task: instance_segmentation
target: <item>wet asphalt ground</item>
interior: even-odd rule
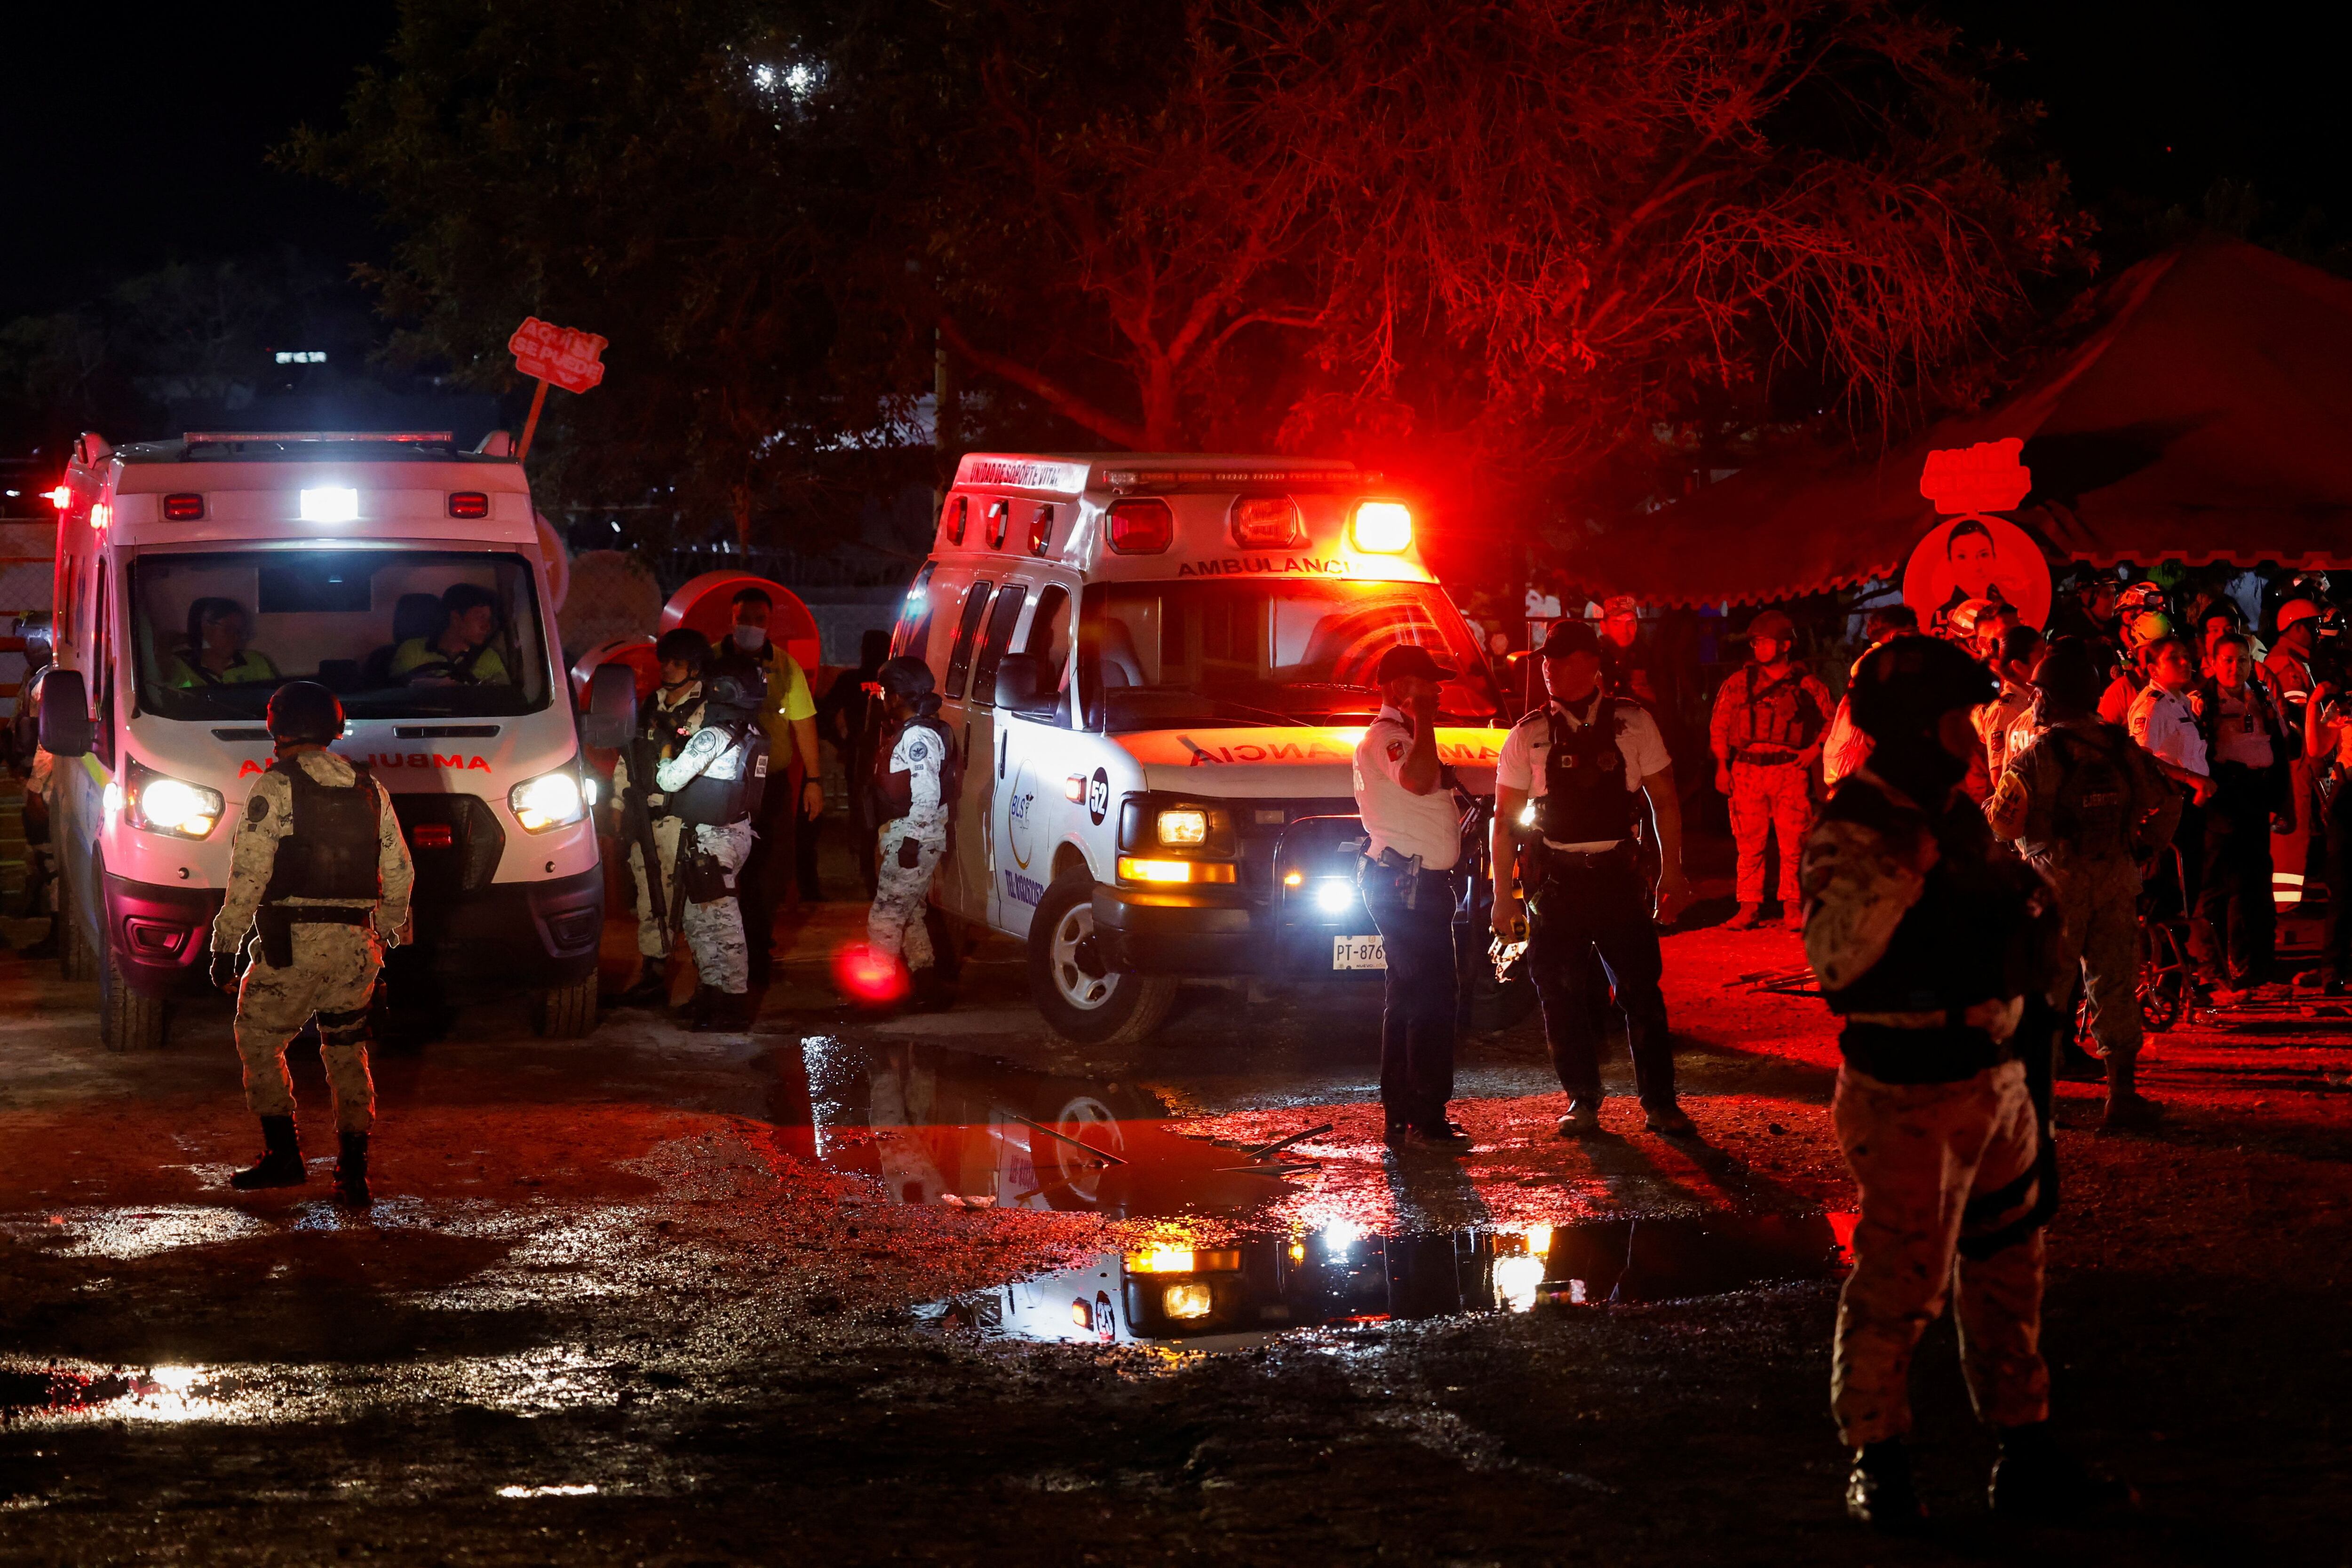
[[[2062,1419],[2077,1448],[2139,1486],[2137,1511],[2083,1530],[2015,1530],[1984,1513],[1990,1442],[1969,1417],[1948,1322],[1931,1330],[1917,1369],[1918,1457],[1937,1532],[1897,1547],[1854,1533],[1838,1511],[1842,1458],[1826,1416],[1827,1343],[1853,1195],[1827,1132],[1834,1050],[1788,934],[1700,931],[1668,939],[1670,994],[1699,1143],[1658,1140],[1614,1097],[1604,1139],[1570,1145],[1549,1135],[1562,1104],[1532,1024],[1465,1044],[1455,1108],[1476,1139],[1462,1156],[1383,1149],[1376,1094],[1376,985],[1197,989],[1154,1042],[1111,1051],[1055,1041],[1024,1004],[1019,953],[992,944],[972,956],[953,1011],[875,1020],[835,998],[826,966],[862,913],[827,904],[796,924],[754,1031],[698,1037],[656,1012],[609,1010],[588,1042],[535,1040],[517,997],[469,1000],[446,1040],[378,1054],[377,1207],[355,1218],[327,1201],[333,1147],[316,1059],[296,1062],[314,1176],[301,1190],[236,1196],[224,1183],[257,1142],[239,1099],[226,1003],[188,1008],[163,1052],[109,1057],[96,1043],[93,989],[0,955],[0,1562],[279,1563],[1266,1562],[2344,1563],[2352,1560],[2347,1266],[2352,1019],[2281,1008],[2159,1038],[2147,1076],[2177,1113],[2154,1138],[2089,1137],[2094,1092],[2065,1090],[2067,1208],[2054,1230],[2048,1334]]]

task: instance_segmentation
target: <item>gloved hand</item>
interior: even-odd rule
[[[208,977],[211,984],[216,988],[226,991],[235,989],[236,983],[236,956],[234,952],[215,950],[211,953]]]

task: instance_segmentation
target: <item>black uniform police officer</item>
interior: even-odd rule
[[[1387,964],[1381,1042],[1381,1092],[1390,1141],[1463,1142],[1468,1134],[1444,1116],[1451,1092],[1459,988],[1454,919],[1460,900],[1461,807],[1439,761],[1435,737],[1440,684],[1454,676],[1419,646],[1401,645],[1383,653],[1375,673],[1385,704],[1354,751],[1354,794],[1369,838],[1359,880],[1369,910],[1383,939]]]
[[[1601,1008],[1592,988],[1613,979],[1616,1005],[1625,1015],[1637,1088],[1649,1131],[1687,1136],[1696,1129],[1676,1104],[1666,1009],[1660,986],[1662,959],[1649,890],[1638,867],[1632,833],[1645,792],[1656,821],[1662,862],[1654,917],[1670,921],[1690,896],[1682,864],[1681,825],[1669,755],[1653,716],[1636,703],[1601,691],[1601,662],[1594,632],[1582,622],[1560,622],[1542,649],[1542,671],[1549,702],[1515,725],[1500,753],[1492,840],[1495,931],[1512,937],[1523,909],[1512,841],[1515,826],[1536,830],[1528,848],[1528,967],[1540,998],[1548,1045],[1570,1105],[1558,1125],[1562,1137],[1599,1132]]]

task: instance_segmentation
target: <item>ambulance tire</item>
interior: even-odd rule
[[[562,986],[545,988],[535,992],[532,1000],[532,1025],[535,1033],[543,1038],[562,1040],[587,1039],[596,1025],[599,985],[598,976],[593,973],[580,980]]]
[[[100,1024],[102,1042],[109,1052],[159,1050],[165,1044],[169,1027],[169,1004],[162,998],[142,995],[125,983],[110,948],[100,953]]]
[[[70,875],[60,873],[57,882],[57,922],[58,956],[61,977],[68,981],[87,981],[98,978],[99,969],[97,956],[72,896]]]
[[[1030,931],[1028,969],[1033,999],[1050,1029],[1067,1040],[1085,1045],[1128,1044],[1148,1039],[1164,1021],[1175,999],[1179,982],[1172,977],[1103,971],[1095,950],[1092,908],[1093,881],[1082,868],[1065,874],[1049,887],[1036,912]]]

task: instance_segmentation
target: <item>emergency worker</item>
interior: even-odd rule
[[[2068,572],[2050,621],[2049,636],[2072,635],[2083,641],[2100,674],[2103,684],[2112,676],[2122,657],[2122,636],[2118,612],[2121,585],[2112,572],[2080,564]]]
[[[425,685],[473,685],[510,684],[511,678],[498,650],[491,645],[499,629],[499,599],[490,590],[477,583],[460,582],[450,585],[443,593],[438,613],[439,630],[430,637],[411,638],[395,648],[388,669],[404,684]]]
[[[371,1203],[366,1169],[375,1106],[367,1057],[370,1005],[385,949],[405,939],[414,869],[390,797],[366,768],[325,749],[344,732],[344,716],[336,696],[323,685],[298,680],[273,693],[266,715],[277,758],[256,782],[235,830],[230,882],[211,937],[210,979],[224,989],[235,983],[240,950],[246,955],[235,1027],[247,1105],[260,1119],[265,1151],[257,1165],[232,1175],[231,1186],[243,1190],[300,1185],[305,1179],[285,1050],[296,1034],[315,1019],[339,1136],[337,1199],[357,1208]]]
[[[1640,702],[1655,717],[1665,709],[1661,685],[1641,643],[1638,601],[1632,595],[1613,595],[1603,601],[1601,625],[1603,687],[1609,694]]]
[[[1983,816],[1958,789],[1978,744],[1968,714],[1994,695],[1991,676],[1962,650],[1931,639],[1903,636],[1867,654],[1852,687],[1853,718],[1875,742],[1868,767],[1840,783],[1805,851],[1806,949],[1831,1009],[1843,1019],[1832,1124],[1860,1190],[1853,1269],[1842,1291],[1832,1363],[1832,1406],[1843,1440],[1854,1451],[1845,1500],[1851,1515],[1885,1531],[1916,1531],[1925,1521],[1904,1442],[1912,1422],[1906,1381],[1916,1343],[1957,1286],[1963,1366],[1977,1414],[2001,1434],[1990,1490],[1994,1511],[2032,1517],[2071,1513],[2106,1496],[2049,1437],[2049,1376],[2039,1346],[2044,1252],[2043,1112],[2028,1084],[2029,1059],[2050,1056],[2054,1022],[2046,1000],[2059,934],[2054,895],[2037,871],[1995,850]]]
[[[1598,1062],[1606,987],[1613,980],[1614,1005],[1625,1014],[1637,1088],[1650,1131],[1671,1136],[1693,1136],[1696,1128],[1676,1103],[1655,917],[1671,920],[1688,901],[1689,886],[1683,869],[1680,813],[1667,750],[1652,716],[1638,705],[1601,692],[1599,640],[1585,622],[1562,621],[1552,628],[1541,653],[1548,702],[1512,728],[1498,757],[1496,809],[1492,835],[1495,933],[1516,941],[1524,907],[1529,926],[1526,961],[1539,995],[1548,1046],[1570,1104],[1557,1129],[1562,1137],[1597,1134],[1602,1089]],[[1635,858],[1632,831],[1645,794],[1656,823],[1662,862],[1654,905]],[[1524,879],[1517,868],[1513,829],[1533,807]]]
[[[2300,716],[2315,685],[2314,653],[2320,616],[2319,607],[2309,599],[2289,599],[2278,608],[2276,621],[2276,635],[2263,664],[2273,688],[2293,715]]]
[[[1811,823],[1813,764],[1820,756],[1833,706],[1826,689],[1810,670],[1793,660],[1794,627],[1786,613],[1769,609],[1756,615],[1749,627],[1750,659],[1720,685],[1714,705],[1710,730],[1717,788],[1729,800],[1730,823],[1738,848],[1737,911],[1730,924],[1734,929],[1751,929],[1761,923],[1767,841],[1777,831],[1780,847],[1780,892],[1785,923],[1793,929],[1802,926],[1797,862]]]
[[[737,880],[753,844],[753,823],[769,774],[767,737],[758,719],[766,694],[759,667],[740,662],[709,671],[698,727],[676,755],[656,763],[653,778],[667,811],[678,820],[674,886],[678,890],[679,921],[700,976],[691,1028],[698,1032],[744,1029],[750,1025],[750,968]]]
[[[753,977],[765,985],[772,963],[774,917],[789,886],[796,882],[803,900],[814,903],[821,896],[815,872],[816,825],[823,814],[824,800],[814,701],[806,670],[768,634],[774,601],[766,591],[752,585],[736,592],[732,604],[733,624],[724,652],[728,659],[746,659],[760,667],[766,693],[760,715],[772,758],[801,766],[803,781],[797,792],[780,788],[763,794],[751,860],[744,870],[741,891]]]
[[[879,669],[884,727],[869,787],[877,796],[873,813],[882,821],[877,835],[877,891],[870,907],[867,930],[870,951],[902,960],[909,971],[911,988],[919,1006],[937,1006],[946,1000],[925,917],[931,878],[945,849],[956,774],[952,737],[936,716],[941,705],[929,664],[918,657],[904,655],[887,660]]]
[[[2142,861],[2168,845],[2179,820],[2181,795],[2122,727],[2097,718],[2097,654],[2081,639],[2062,636],[2052,643],[2040,669],[2042,733],[2011,757],[1986,814],[1994,837],[2013,841],[2055,889],[2063,928],[2048,999],[2062,1016],[2070,1009],[2078,971],[2090,998],[2092,1031],[2109,1086],[2102,1128],[2116,1130],[2147,1125],[2161,1109],[2136,1091],[2136,1061],[2145,1037],[2137,989],[2140,967],[2138,914]]]
[[[2032,674],[2043,648],[2041,633],[2032,626],[2013,625],[2003,634],[1990,666],[2000,682],[2000,691],[1995,699],[1976,710],[1971,719],[1984,748],[1989,779],[1996,788],[2007,764],[2011,730],[2034,706],[2036,691]]]
[[[2319,967],[2295,977],[2298,985],[2341,996],[2352,976],[2352,715],[2342,710],[2335,685],[2321,680],[2312,690],[2306,706],[2305,764],[2309,772],[2318,819],[2314,827],[2316,862],[2328,896]]]
[[[662,635],[655,648],[661,681],[641,717],[636,733],[616,758],[614,776],[614,806],[635,886],[641,967],[637,980],[618,998],[624,1007],[658,1007],[667,996],[667,962],[680,914],[671,900],[677,880],[677,854],[684,823],[654,781],[658,765],[677,756],[703,723],[702,678],[710,655],[709,641],[698,632],[680,626]]]
[[[1437,708],[1442,683],[1455,677],[1420,646],[1401,643],[1383,653],[1374,672],[1384,704],[1353,752],[1354,796],[1368,835],[1358,882],[1387,953],[1381,1040],[1381,1095],[1389,1142],[1462,1143],[1469,1135],[1444,1114],[1452,1092],[1460,973],[1454,919],[1459,902],[1464,810],[1436,749]]]
[[[2119,667],[2100,698],[2099,716],[2105,721],[2120,724],[2126,723],[2132,705],[2147,685],[2149,661],[2157,646],[2174,635],[2170,617],[2158,611],[2141,611],[2125,622],[2126,664]]]
[[[208,596],[194,600],[188,613],[187,649],[173,655],[166,673],[166,684],[176,688],[189,689],[278,679],[278,672],[268,656],[246,645],[248,622],[242,608],[234,599]]]
[[[2292,833],[2297,808],[2291,792],[2286,720],[2275,697],[2257,675],[2252,647],[2244,633],[2232,630],[2218,634],[2208,652],[2210,674],[2194,692],[2215,792],[2205,812],[2198,917],[2214,939],[2207,976],[2219,1002],[2241,1000],[2243,990],[2268,984],[2276,943],[2272,833]]]

